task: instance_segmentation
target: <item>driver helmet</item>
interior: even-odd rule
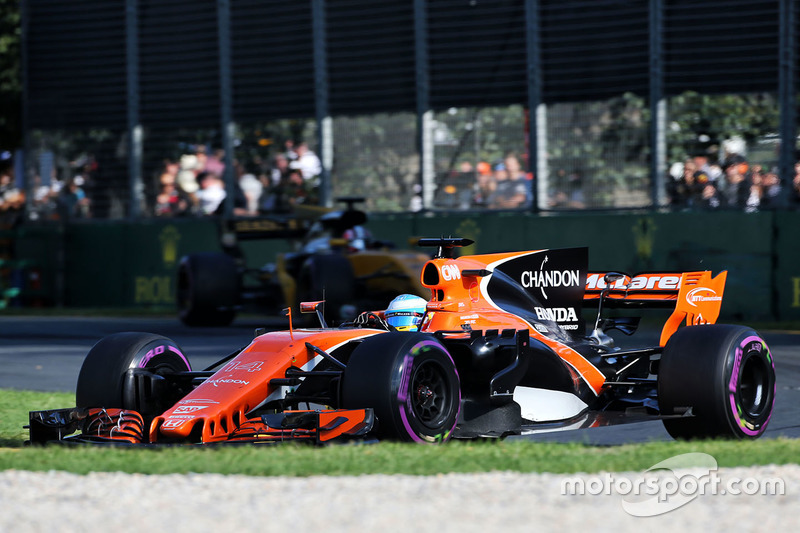
[[[408,294],[405,294],[395,297],[384,312],[385,321],[399,331],[417,331],[423,319],[426,309],[427,301],[419,296]]]

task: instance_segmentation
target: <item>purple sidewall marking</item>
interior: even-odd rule
[[[749,436],[757,436],[764,432],[771,418],[772,412],[772,405],[774,405],[775,394],[777,389],[777,383],[775,383],[773,392],[772,403],[768,417],[756,430],[749,429],[741,419],[735,399],[736,388],[738,381],[738,374],[744,353],[744,349],[750,342],[759,342],[762,346],[762,350],[766,350],[769,355],[770,351],[764,340],[757,336],[749,336],[744,339],[736,349],[734,365],[734,371],[729,382],[729,400],[733,416],[737,425],[742,432]],[[767,357],[771,364],[774,372],[774,362],[771,357]]]
[[[405,411],[402,404],[407,404],[409,410],[411,410],[410,399],[411,395],[409,390],[411,370],[413,366],[413,357],[426,346],[432,346],[442,350],[446,354],[450,361],[458,381],[460,382],[460,378],[458,374],[457,369],[449,352],[440,344],[433,341],[424,341],[417,344],[410,350],[410,355],[405,356],[403,364],[403,374],[397,397],[400,402],[399,409],[400,416],[407,433],[415,442],[426,443],[432,442],[420,438],[411,427]],[[450,435],[456,427],[460,410],[460,386],[457,391],[457,408],[455,420],[453,426],[447,431],[446,435]]]
[[[191,370],[191,366],[188,360],[181,351],[174,347],[169,345],[160,345],[148,351],[144,358],[139,363],[138,368],[145,368],[152,359],[158,355],[162,355],[167,350],[168,350],[179,356],[186,366],[187,370]],[[156,352],[157,348],[161,348],[161,351]]]

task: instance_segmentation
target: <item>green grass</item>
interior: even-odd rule
[[[187,473],[193,472],[271,476],[390,474],[428,475],[453,472],[511,471],[564,473],[610,471],[643,471],[658,462],[680,453],[705,452],[715,457],[720,466],[733,466],[796,463],[800,453],[800,439],[769,439],[754,441],[657,442],[599,448],[587,445],[510,441],[451,442],[443,446],[425,446],[412,444],[382,443],[371,445],[333,445],[321,448],[292,444],[273,446],[166,447],[145,449],[68,446],[23,447],[27,432],[21,428],[27,421],[27,411],[72,406],[75,399],[72,394],[0,390],[0,470],[17,469],[42,471],[60,470],[83,474],[98,471],[115,471],[149,474]]]

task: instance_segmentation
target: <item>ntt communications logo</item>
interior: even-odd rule
[[[622,495],[621,505],[624,511],[635,517],[650,517],[664,514],[687,505],[699,496],[709,495],[750,496],[781,496],[785,494],[785,481],[779,478],[758,479],[754,478],[724,477],[719,474],[716,460],[713,456],[703,453],[688,453],[669,458],[654,465],[639,475],[606,473],[601,475],[564,478],[561,484],[561,495],[577,496]]]

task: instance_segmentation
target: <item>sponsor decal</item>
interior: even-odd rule
[[[545,299],[549,298],[544,288],[575,287],[580,286],[580,272],[578,269],[570,270],[543,270],[549,259],[546,255],[538,271],[523,271],[520,277],[520,284],[526,288],[538,288]]]
[[[172,268],[176,263],[178,256],[178,243],[181,237],[180,233],[176,227],[172,225],[169,225],[164,227],[159,236],[159,240],[162,248],[162,258],[166,268]]]
[[[134,280],[134,302],[138,304],[168,304],[174,302],[174,294],[172,290],[171,276],[136,276]]]
[[[171,419],[193,419],[197,417],[194,415],[171,415],[166,418]]]
[[[649,275],[641,275],[632,279],[629,289],[634,290],[646,289],[677,290],[680,286],[681,277],[674,275],[667,276]]]
[[[536,330],[540,333],[545,334],[549,333],[549,332],[548,328],[544,325],[539,323],[534,323],[533,325]]]
[[[721,297],[717,295],[715,291],[709,288],[702,287],[698,287],[688,292],[686,296],[686,300],[688,304],[696,308],[698,303],[716,301],[722,301]]]
[[[202,410],[207,408],[207,406],[195,405],[187,405],[189,406],[183,405],[185,406],[180,406],[175,409],[173,413],[190,413]]]
[[[459,269],[456,265],[452,264],[446,264],[441,266],[441,270],[442,278],[447,281],[449,281],[461,279],[461,274]]]
[[[615,289],[644,290],[644,289],[673,290],[678,290],[680,287],[681,276],[677,275],[639,275],[631,279],[627,278],[618,280],[611,286]],[[600,290],[606,288],[606,284],[603,278],[604,274],[595,273],[588,276],[586,282],[586,290]]]
[[[493,264],[493,270],[506,276],[493,276],[485,282],[487,294],[498,308],[517,314],[523,309],[528,311],[519,315],[532,323],[543,320],[554,321],[564,330],[581,333],[584,327],[580,311],[587,282],[588,248],[570,248],[568,249],[553,249],[524,254]],[[509,281],[524,290],[525,294],[509,289]]]
[[[648,269],[652,259],[655,235],[657,227],[652,218],[648,217],[644,217],[636,221],[632,229],[637,257]]]
[[[161,426],[163,428],[175,428],[179,427],[187,421],[188,420],[178,419],[173,419],[171,418],[164,421]]]
[[[192,403],[217,404],[220,403],[216,401],[211,399],[184,399],[177,402],[181,404]]]
[[[537,317],[541,320],[548,320],[558,322],[568,322],[577,321],[578,319],[576,311],[574,307],[564,308],[554,308],[536,307],[535,310]]]
[[[212,384],[216,387],[220,385],[232,384],[235,385],[249,385],[250,382],[245,380],[240,379],[236,379],[231,376],[221,378],[213,379],[209,379],[205,382]]]
[[[261,371],[263,365],[263,361],[241,362],[231,361],[222,368],[222,371],[228,372],[230,373],[236,371],[245,371],[250,373],[257,372]]]

